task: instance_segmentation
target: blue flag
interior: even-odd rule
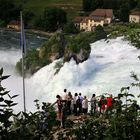
[[[21,11],[20,18],[21,18],[20,21],[21,28],[20,39],[20,44],[22,51],[23,54],[27,53],[26,52],[26,44],[25,37],[24,24],[22,14],[22,13]]]

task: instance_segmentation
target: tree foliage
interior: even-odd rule
[[[8,0],[0,0],[0,11],[1,15],[0,13],[0,19],[4,21],[5,21],[5,23],[9,22],[10,20],[17,19],[19,18],[20,12],[19,13],[20,9],[20,8],[15,5],[14,1]]]
[[[98,0],[83,0],[83,5],[82,3],[83,7],[84,12],[85,11],[89,11],[94,10],[98,7],[103,6],[101,4],[101,0],[100,1]]]
[[[67,23],[64,27],[63,31],[66,33],[70,34],[74,34],[79,33],[79,31],[77,27],[75,26],[73,22],[68,22],[70,23]]]
[[[25,72],[29,74],[33,74],[37,71],[42,67],[50,63],[50,61],[46,58],[43,59],[39,58],[39,51],[38,51],[35,49],[29,49],[31,50],[27,50],[27,53],[25,59],[24,57]],[[16,68],[20,75],[22,74],[22,59],[21,59],[17,62],[16,67]]]
[[[96,40],[104,39],[107,38],[107,35],[102,26],[98,25],[95,29],[95,32]]]
[[[37,25],[38,26],[47,31],[55,31],[62,28],[63,26],[67,21],[66,12],[64,10],[57,8],[50,8],[52,9],[45,8],[42,16],[38,19],[36,23]]]
[[[128,22],[129,20],[129,16],[130,8],[128,3],[125,3],[121,5],[120,8],[120,12],[119,19],[120,19],[125,22]]]
[[[120,36],[124,36],[126,39],[130,41],[132,45],[134,45],[138,50],[140,47],[140,39],[139,41],[140,33],[140,26],[138,22],[138,24],[136,23],[130,23],[128,24],[121,24],[112,26],[112,31],[110,35],[109,34],[108,38],[115,38]]]
[[[28,10],[24,10],[23,13],[24,22],[25,26],[28,26],[28,24],[32,19],[34,16],[35,16],[33,12]]]

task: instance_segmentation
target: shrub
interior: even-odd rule
[[[131,41],[131,42],[135,47],[139,49],[140,47],[140,39],[139,41],[140,35],[140,30],[138,29],[134,29],[129,31],[128,32],[127,39]]]
[[[96,40],[104,39],[108,36],[107,35],[102,26],[98,25],[95,29],[95,36]]]
[[[63,29],[65,33],[71,34],[75,34],[79,33],[79,31],[77,27],[75,26],[73,22],[71,22],[67,23],[64,27],[64,29]]]
[[[1,84],[1,82],[9,77],[10,76],[3,76],[3,68],[1,68],[0,71],[0,139],[5,140],[13,139],[12,138],[14,134],[13,133],[12,126],[11,128],[12,124],[13,115],[13,111],[12,107],[16,105],[18,104],[16,103],[14,103],[13,99],[19,95],[17,95],[11,96],[9,93],[9,91],[6,91],[6,88],[3,88]]]

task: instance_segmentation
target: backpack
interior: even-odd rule
[[[78,97],[78,99],[76,100],[76,104],[78,107],[81,103],[80,97]]]

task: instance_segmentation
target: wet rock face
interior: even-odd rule
[[[75,53],[70,50],[66,51],[68,50],[66,48],[64,53],[64,51],[62,52],[63,51],[59,52],[61,51],[56,52],[52,52],[47,54],[49,60],[51,60],[51,62],[52,62],[57,59],[64,57],[64,62],[66,62],[70,61],[71,58],[73,58],[76,62],[78,64],[88,59],[88,58],[90,54],[90,51],[92,50],[89,50],[81,49],[79,53]]]
[[[76,62],[78,64],[83,62],[87,60],[90,54],[91,50],[90,48],[90,50],[82,49],[81,49],[79,53],[75,53],[71,51],[66,52],[64,57],[64,61],[66,62],[70,61],[71,58],[73,58]]]
[[[57,34],[51,37],[47,43],[46,43],[40,48],[39,53],[39,58],[42,59],[47,59],[51,61],[51,62],[64,56],[65,46],[65,39],[63,34],[59,33],[57,33]]]
[[[68,46],[69,44],[68,40],[66,40],[65,36],[61,33],[57,33],[56,35],[51,38],[50,39],[45,45],[40,48],[39,54],[39,58],[42,59],[46,59],[51,61],[49,62],[52,62],[57,59],[64,57],[64,62],[69,62],[72,57],[76,62],[78,64],[88,59],[88,58],[90,54],[91,49],[87,48],[89,49],[82,48],[77,51],[77,52],[72,49]],[[75,44],[70,44],[73,45],[75,47],[76,47]]]
[[[91,49],[89,50],[82,49],[81,48],[80,53],[77,54],[77,60],[79,63],[84,61],[88,59],[89,55],[90,55]]]
[[[60,54],[58,53],[51,53],[49,57],[49,58],[51,61],[52,62],[57,59],[60,58]]]

